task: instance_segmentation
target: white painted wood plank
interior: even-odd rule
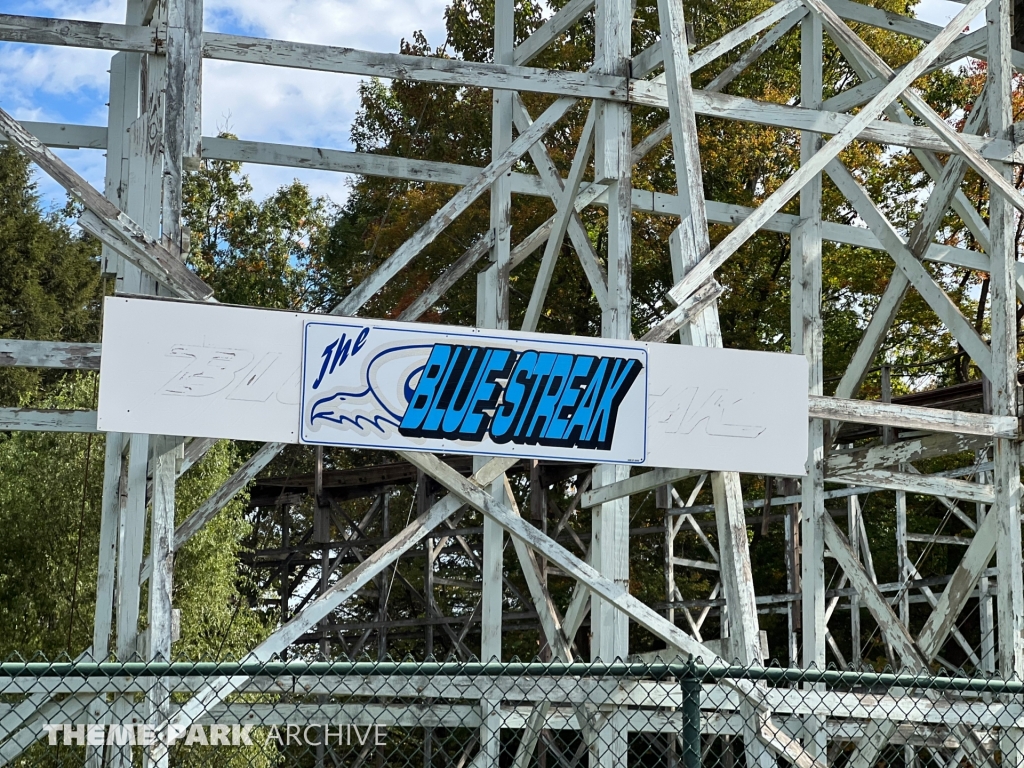
[[[286,624],[273,633],[245,658],[252,661],[267,661],[289,646],[340,604],[349,598],[428,534],[462,505],[463,501],[452,494],[435,503],[428,512],[413,521],[386,544],[337,581]],[[187,727],[207,710],[247,683],[249,677],[240,676],[229,678],[217,678],[206,681],[198,692],[172,719],[173,724]],[[516,459],[498,458],[492,460],[466,482],[486,495],[481,486],[489,485],[515,463]],[[416,457],[423,459],[428,454],[421,454]]]
[[[96,412],[88,410],[67,410],[20,408],[0,408],[0,432],[11,431],[84,432],[82,433],[97,432]]]
[[[962,559],[918,635],[918,643],[927,656],[932,657],[941,649],[950,631],[973,592],[978,580],[989,564],[996,550],[998,530],[996,515],[988,515],[976,532]]]
[[[970,167],[994,188],[1000,191],[1007,201],[1019,210],[1024,211],[1024,198],[1008,179],[971,146],[963,134],[958,133],[920,96],[909,87],[903,97],[910,108],[956,153],[962,156]],[[855,49],[882,77],[890,78],[890,85],[905,73],[897,73],[857,35],[840,20],[824,0],[807,0],[807,5],[826,22],[837,37],[837,43],[844,42]],[[978,0],[977,4],[968,4],[941,33],[937,34],[924,50],[943,40],[954,24],[963,21],[956,31],[962,30],[970,20],[967,16],[968,11],[980,12],[987,7],[989,0]],[[942,42],[941,47],[945,48],[947,44]],[[908,66],[916,65],[916,60]]]
[[[765,52],[778,43],[781,38],[794,28],[808,12],[802,7],[798,7],[782,19],[775,26],[752,45],[734,62],[724,69],[704,89],[709,92],[719,92],[743,72]]]
[[[323,148],[226,139],[206,136],[202,140],[204,158],[229,161],[315,169],[465,186],[483,169],[476,167]],[[66,124],[25,122],[21,124],[48,146],[106,149],[106,129]],[[988,257],[983,253],[932,242],[923,259],[988,272]],[[880,250],[884,250],[877,238],[868,228],[823,222],[821,235],[827,240]],[[633,189],[632,209],[660,215],[680,215],[680,203],[675,195]],[[707,213],[710,222],[735,226],[751,215],[755,209],[707,200]],[[539,177],[520,173],[511,173],[513,193],[548,197]],[[605,192],[604,186],[584,182],[576,202],[577,211],[589,204],[607,205],[601,197]],[[789,233],[798,222],[798,216],[777,213],[767,221],[763,228],[770,231]],[[667,121],[657,139],[658,143],[669,135]],[[643,147],[646,138],[634,147],[634,161],[638,159],[635,152]],[[1018,277],[1024,277],[1024,263],[1017,266]],[[513,266],[522,260],[513,255]]]
[[[700,470],[687,470],[658,468],[599,488],[590,490],[581,495],[580,507],[589,508],[605,502],[654,489],[658,487],[702,474]]]
[[[179,438],[155,437],[153,469],[154,485],[150,531],[150,558],[155,564],[150,582],[149,599],[147,611],[148,627],[148,652],[145,656],[150,660],[171,661],[173,568],[174,552],[173,544],[174,528],[176,461],[181,444]]]
[[[119,433],[106,433],[105,438],[105,459],[100,514],[100,528],[96,599],[92,650],[95,661],[104,661],[108,660],[113,615],[119,522],[120,497],[122,469],[123,436]]]
[[[1018,234],[1017,216],[1011,206],[1020,208],[1014,183],[1016,172],[1008,165],[1000,164],[994,171],[998,179],[989,180],[990,208],[991,307],[990,311],[991,339],[995,372],[991,377],[991,413],[1011,418],[1022,415],[1018,383],[1019,357],[1017,306],[1015,293]],[[1021,555],[1022,540],[1021,519],[1022,485],[1017,459],[1021,446],[1018,441],[996,440],[992,454],[994,465],[992,479],[997,499],[985,518],[997,517],[997,562],[999,569],[997,611],[1000,675],[1007,677],[1024,677],[1024,568]],[[1011,0],[994,0],[987,10],[989,66],[987,76],[988,126],[992,135],[1010,135],[1014,128],[1014,77],[1011,63],[1012,27],[1016,10]],[[1024,754],[1014,740],[1021,737],[1020,731],[1003,737],[1004,763],[1017,766],[1024,764]],[[999,194],[997,180],[1010,189]],[[965,158],[974,167],[971,156]]]
[[[138,576],[142,563],[146,524],[146,481],[150,440],[148,435],[130,435],[129,443],[126,498],[120,507],[116,599],[116,659],[129,660],[136,654],[137,648],[140,590]]]
[[[282,443],[268,443],[263,446],[197,508],[194,512],[175,528],[172,543],[172,551],[176,552],[180,549],[227,505],[235,495],[245,488],[259,472],[263,470],[278,453],[286,446]],[[146,561],[140,576],[140,584],[145,583],[152,573],[152,557]]]
[[[0,366],[59,368],[71,370],[99,370],[101,345],[97,343],[84,343],[41,341],[10,339],[0,339]]]
[[[878,624],[880,631],[897,651],[906,669],[910,671],[928,669],[924,656],[902,622],[867,574],[853,552],[846,538],[830,516],[824,516],[823,529],[826,544],[858,593],[862,602],[868,609]]]
[[[992,485],[933,475],[923,475],[879,469],[870,469],[850,472],[836,477],[828,477],[829,481],[847,483],[929,495],[939,495],[980,503],[991,504],[994,499],[994,490]]]
[[[965,451],[981,450],[988,446],[989,439],[975,436],[945,433],[897,442],[890,445],[879,445],[847,452],[832,453],[826,460],[826,472],[831,478],[848,472],[889,467],[899,464],[944,455],[950,455]]]
[[[630,594],[627,588],[607,578],[518,517],[511,513],[507,506],[430,454],[402,452],[402,457],[432,476],[443,486],[469,504],[498,522],[506,531],[546,557],[597,594],[669,644],[694,657],[713,658],[717,656],[709,648],[695,640]],[[770,722],[763,710],[763,729],[758,735],[770,749],[795,764],[807,768],[823,768],[822,764],[816,762],[796,743],[783,740],[771,729]],[[728,681],[756,710],[764,707],[764,696],[762,690],[745,681]]]
[[[594,0],[571,0],[563,6],[538,29],[515,48],[513,59],[515,65],[525,65],[533,58],[544,50],[561,35],[567,31],[594,6]]]
[[[973,435],[1014,438],[1017,434],[1017,418],[883,403],[876,401],[853,400],[811,395],[809,405],[811,418],[829,419],[939,432],[956,432]]]
[[[530,155],[548,195],[556,205],[557,212],[545,253],[524,322],[523,330],[534,330],[542,307],[543,297],[539,300],[535,316],[531,316],[531,309],[534,305],[533,295],[546,294],[551,274],[545,274],[545,264],[551,269],[554,265],[554,255],[548,260],[548,250],[553,249],[556,241],[559,248],[567,231],[599,305],[603,309],[609,306],[606,270],[600,261],[574,204],[578,197],[579,186],[593,147],[594,121],[588,114],[567,183],[563,181],[548,151],[541,141],[530,147]],[[517,130],[523,133],[533,122],[522,100],[517,94],[514,101],[514,117]],[[559,234],[559,219],[563,215],[565,219],[565,226]],[[533,321],[533,327],[529,327],[527,321]],[[578,157],[582,149],[584,157]],[[591,114],[596,111],[592,105]]]
[[[158,53],[158,29],[141,26],[91,22],[65,19],[0,14],[0,41],[24,43],[147,53]]]
[[[829,176],[859,214],[879,238],[896,264],[904,273],[919,294],[939,317],[950,332],[982,371],[991,377],[993,370],[992,354],[988,345],[975,329],[972,323],[965,318],[958,307],[941,288],[918,260],[894,227],[875,205],[867,193],[849,170],[836,158],[826,165]]]
[[[521,328],[524,331],[535,331],[541,315],[558,255],[572,220],[578,229],[582,228],[574,203],[578,195],[583,173],[588,166],[592,148],[596,109],[592,106],[584,125],[570,169],[567,182],[553,198],[557,209]],[[595,278],[599,305],[603,308],[608,306],[607,287],[607,277],[599,274]],[[584,264],[598,262],[585,232],[582,238],[587,241],[583,245],[584,253],[579,254]],[[576,237],[574,244],[581,238]],[[595,280],[591,279],[592,286]]]
[[[396,78],[450,85],[471,85],[484,88],[541,92],[577,98],[597,98],[624,101],[626,97],[626,80],[622,77],[592,73],[579,73],[433,57],[383,53],[279,40],[207,32],[204,36],[203,55],[210,59],[333,72],[369,77]]]

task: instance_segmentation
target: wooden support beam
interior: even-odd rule
[[[693,657],[715,658],[716,654],[708,647],[698,642],[628,592],[627,588],[604,576],[517,516],[500,500],[486,492],[480,485],[470,482],[431,454],[402,452],[402,458],[422,469],[459,498],[498,522],[505,531],[548,559],[591,591],[635,620],[669,645]],[[763,691],[744,681],[728,681],[731,686],[761,712],[763,726],[758,736],[771,750],[796,765],[805,768],[821,768],[798,743],[781,739],[766,715]]]
[[[875,401],[855,400],[812,395],[809,400],[809,413],[812,418],[827,419],[935,432],[961,433],[967,435],[1013,438],[1018,435],[1018,421],[1015,417],[981,414],[883,403]]]
[[[519,135],[504,152],[494,158],[490,164],[480,172],[474,181],[464,187],[432,216],[429,221],[407,240],[377,268],[375,272],[360,283],[331,313],[353,315],[424,248],[432,242],[451,222],[483,193],[499,175],[503,174],[575,104],[575,99],[564,98],[556,101],[524,132]]]
[[[202,138],[202,152],[205,159],[332,171],[462,186],[472,181],[482,169],[477,167],[316,147],[278,144],[206,136]],[[54,147],[105,149],[107,145],[107,130],[101,127],[22,121],[22,125],[45,144]],[[988,272],[988,257],[983,253],[931,242],[921,259]],[[822,236],[825,240],[884,251],[880,241],[869,229],[823,221]],[[634,210],[664,216],[679,216],[682,208],[676,195],[633,189],[632,204]],[[756,209],[708,200],[706,204],[709,222],[735,226],[751,215]],[[513,248],[512,265],[516,266],[545,241],[552,227],[550,220]],[[513,193],[545,197],[549,195],[538,176],[515,172],[510,175]],[[575,203],[577,212],[588,205],[607,205],[605,185],[583,182]],[[762,229],[788,234],[799,222],[799,216],[779,213],[770,218]],[[486,247],[479,240],[462,257],[477,256],[478,248],[490,248],[490,233],[485,233]],[[450,267],[459,277],[466,272],[461,259]],[[634,148],[634,163],[641,154],[646,138]],[[667,121],[657,138],[658,143],[669,135]],[[1017,264],[1018,279],[1024,279],[1024,264]]]
[[[868,609],[878,624],[880,631],[899,654],[907,671],[923,671],[927,669],[927,660],[900,619],[860,564],[843,533],[829,516],[824,516],[823,521],[823,529],[826,546],[839,563],[862,602]]]
[[[898,464],[968,451],[976,451],[986,448],[991,441],[987,438],[970,435],[943,433],[898,442],[888,445],[878,445],[851,451],[830,454],[826,460],[825,468],[827,475],[831,478],[840,476],[848,472],[886,468]]]
[[[247,486],[259,472],[263,470],[270,462],[286,445],[281,443],[268,443],[263,446],[186,519],[174,529],[172,544],[172,553],[180,549],[228,504],[234,496]],[[140,575],[140,584],[146,583],[152,572],[152,557],[146,561]]]
[[[945,142],[950,150],[964,158],[968,165],[1005,198],[1008,203],[1019,210],[1024,212],[1024,198],[1002,171],[995,168],[965,140],[965,136],[956,131],[920,96],[912,89],[906,88],[903,97],[911,110]],[[883,77],[891,79],[888,88],[905,76],[905,70],[897,73],[851,29],[840,19],[824,0],[806,0],[807,7],[820,16],[834,38],[848,45]],[[925,47],[925,51],[933,50],[932,45],[944,50],[974,16],[989,6],[990,0],[979,0],[966,5],[962,11]],[[919,57],[907,66],[916,68]],[[922,68],[907,84],[924,72]],[[1010,72],[1009,61],[1005,71]],[[878,97],[868,104],[874,104]]]
[[[991,307],[990,311],[991,337],[995,371],[991,378],[991,413],[1009,418],[1021,417],[1023,407],[1018,380],[1019,361],[1018,310],[1015,292],[1018,239],[1018,216],[1012,208],[1021,209],[1018,199],[1020,195],[1015,186],[1016,170],[1000,163],[993,179],[978,171],[989,183],[990,201]],[[997,562],[999,570],[997,607],[1000,675],[1005,678],[1024,677],[1024,568],[1022,564],[1021,504],[1024,493],[1018,461],[1022,444],[1017,435],[1009,439],[996,439],[993,448],[993,482],[996,498],[985,519],[996,518]],[[993,0],[987,11],[989,67],[987,88],[989,130],[994,136],[1009,136],[1014,129],[1014,76],[1011,64],[1012,26],[1016,9],[1012,0]],[[1024,765],[1024,750],[1017,742],[1024,734],[1018,729],[1002,738],[1005,764],[1015,766]],[[975,163],[968,155],[966,159],[973,169]]]
[[[486,88],[491,89],[542,92],[577,98],[595,98],[625,101],[627,97],[626,80],[620,76],[592,73],[578,73],[490,63],[472,62],[446,58],[372,52],[355,49],[216,33],[204,33],[203,56],[209,59],[268,65],[371,77],[404,79],[432,83]]]
[[[0,432],[11,431],[33,431],[97,433],[97,415],[95,411],[18,408],[0,408]]]
[[[594,6],[594,0],[570,0],[564,5],[539,28],[515,48],[512,63],[519,66],[524,65],[544,50],[561,35],[567,31]]]
[[[991,504],[994,499],[994,489],[992,485],[933,475],[924,475],[880,469],[867,469],[845,473],[837,477],[828,477],[827,481],[848,483],[852,485],[868,486],[912,493],[961,499],[978,503]]]
[[[807,13],[805,8],[798,6],[782,19],[769,31],[746,50],[739,58],[724,69],[704,89],[709,92],[720,92],[737,77],[745,71],[765,52],[777,44],[785,35],[796,27]]]
[[[154,54],[159,53],[161,42],[161,30],[155,27],[81,21],[66,19],[0,14],[0,40],[9,42],[133,52]]]
[[[580,502],[580,507],[589,508],[619,498],[652,490],[658,487],[702,474],[701,470],[657,468],[620,481],[583,493]]]
[[[573,243],[593,288],[599,304],[603,309],[608,307],[607,274],[601,269],[595,252],[584,229],[575,205],[583,175],[588,165],[593,145],[596,108],[592,106],[582,130],[566,184],[554,172],[549,156],[533,159],[538,169],[550,169],[548,173],[550,191],[557,209],[523,322],[522,331],[536,331],[557,259],[567,231],[572,231]]]
[[[834,159],[826,165],[828,175],[884,245],[887,251],[918,293],[938,316],[956,340],[985,374],[991,376],[993,369],[992,353],[988,345],[970,322],[916,257],[893,226],[875,205],[868,194],[840,160]]]
[[[57,368],[61,369],[92,370],[99,370],[101,345],[97,343],[83,343],[0,339],[0,366]]]
[[[873,363],[905,297],[910,281],[905,272],[898,267],[894,271],[851,360],[835,392],[836,397],[854,397],[859,391],[867,372]],[[915,223],[909,238],[910,249],[915,257],[927,259],[931,249],[930,242],[946,214],[950,204],[955,202],[966,167],[961,157],[952,156],[943,169],[921,215]],[[981,131],[985,124],[985,105],[980,97],[964,125],[964,133]],[[966,208],[959,206],[965,221],[971,221]],[[906,115],[900,110],[897,115]],[[926,164],[929,158],[922,158]],[[978,238],[984,243],[986,238]]]
[[[690,58],[690,70],[692,74],[774,25],[792,12],[800,8],[799,0],[782,0],[741,24],[714,41],[694,52]],[[662,41],[654,43],[632,59],[631,74],[633,78],[644,78],[664,62]],[[661,75],[656,80],[663,81],[665,76]]]

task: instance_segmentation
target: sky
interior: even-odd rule
[[[203,73],[203,133],[208,136],[227,129],[244,139],[351,150],[349,131],[357,108],[359,77],[226,62],[206,62]],[[421,29],[433,47],[444,42],[443,11],[447,0],[205,0],[205,30],[397,53],[400,40]],[[110,52],[0,42],[0,106],[19,119],[98,125],[105,124]],[[0,0],[0,7],[5,13],[123,23],[125,0]],[[260,199],[297,177],[314,191],[341,203],[346,196],[346,174],[249,165],[244,167]],[[102,188],[104,156],[97,150],[59,150],[59,154],[97,188]],[[945,24],[963,6],[947,0],[922,0],[917,16],[935,24]],[[43,199],[50,205],[63,205],[63,191],[41,173],[37,178]]]
[[[358,105],[358,77],[237,63],[205,61],[203,73],[203,135],[212,135],[227,129],[244,139],[351,150],[350,127]],[[205,30],[397,53],[401,40],[422,29],[431,45],[441,45],[445,37],[443,13],[446,0],[205,0]],[[0,105],[17,119],[103,125],[106,121],[110,52],[0,42]],[[3,13],[124,23],[125,0],[0,0]],[[249,165],[244,168],[260,198],[298,177],[315,192],[339,201],[346,195],[346,174]],[[102,189],[104,153],[94,150],[58,150],[59,154],[90,182]],[[40,174],[37,178],[44,199],[61,205],[65,197],[57,186]]]

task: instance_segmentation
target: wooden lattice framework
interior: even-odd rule
[[[568,235],[601,307],[603,336],[624,339],[630,334],[632,211],[638,210],[679,219],[670,242],[675,284],[667,298],[674,307],[645,339],[721,346],[714,272],[760,229],[789,233],[792,244],[792,346],[811,363],[808,476],[762,506],[782,506],[791,547],[791,595],[758,597],[752,580],[745,510],[763,503],[744,501],[737,473],[711,473],[717,540],[704,562],[675,558],[672,541],[682,527],[701,528],[670,483],[699,473],[700,468],[633,473],[621,466],[597,466],[578,503],[594,511],[589,563],[519,516],[502,480],[514,460],[476,460],[456,468],[429,454],[403,454],[401,458],[448,493],[420,507],[420,517],[334,581],[323,579],[317,593],[251,654],[265,660],[312,634],[337,608],[427,538],[465,503],[484,514],[480,555],[480,658],[502,657],[502,550],[508,535],[521,562],[546,643],[555,657],[572,658],[572,640],[589,609],[592,656],[608,660],[628,655],[628,623],[636,622],[683,654],[761,664],[758,606],[786,605],[804,665],[825,665],[827,646],[843,658],[828,629],[841,598],[855,638],[850,661],[858,661],[863,607],[900,665],[923,670],[955,641],[986,671],[1008,678],[1024,675],[1024,582],[1021,559],[1017,301],[1024,289],[1013,237],[1024,200],[1009,172],[1021,156],[1010,108],[1014,67],[1024,68],[1024,54],[1012,49],[1012,0],[969,0],[945,28],[845,0],[781,0],[708,45],[689,51],[682,0],[658,0],[661,40],[631,57],[630,0],[571,0],[523,43],[514,45],[512,0],[497,0],[493,63],[426,58],[202,32],[202,0],[129,0],[125,25],[0,15],[0,40],[114,50],[107,127],[18,122],[0,109],[0,131],[85,206],[79,225],[103,241],[104,270],[117,275],[119,291],[213,301],[212,291],[183,265],[188,236],[181,224],[182,173],[203,157],[457,184],[461,190],[332,311],[352,316],[479,196],[490,194],[490,228],[401,317],[414,322],[460,278],[483,262],[478,284],[479,326],[508,328],[509,273],[545,245],[524,328],[536,328],[560,246]],[[201,66],[203,58],[493,89],[492,162],[484,168],[200,136]],[[169,658],[173,633],[173,553],[285,447],[265,445],[187,521],[174,530],[174,481],[212,446],[210,439],[110,434],[107,439],[97,611],[92,656]],[[984,412],[855,399],[905,295],[912,287],[934,311],[989,383]],[[801,131],[801,167],[755,210],[705,200],[696,134],[697,114]],[[892,275],[834,397],[822,397],[822,239],[886,251],[895,263]],[[838,156],[854,139],[910,148],[935,183],[909,238],[903,237]],[[953,575],[939,584],[920,581],[905,553],[915,534],[906,531],[907,493],[935,496],[974,532]],[[666,521],[667,610],[657,611],[629,595],[629,496],[657,488]],[[768,767],[779,756],[802,767],[827,759],[825,718],[809,716],[797,741],[775,727],[753,686],[740,686],[748,760]],[[723,95],[720,89],[796,26],[801,40],[801,99],[798,108]],[[988,61],[986,91],[959,133],[910,87],[917,78],[968,55]],[[900,582],[879,585],[856,499],[872,489],[896,490]],[[989,338],[982,338],[922,264],[930,260],[990,273]],[[591,10],[595,15],[595,63],[586,73],[531,68],[532,58]],[[0,364],[98,369],[100,346],[2,340]],[[713,646],[701,637],[703,614],[676,598],[675,568],[713,569],[719,583],[704,607],[727,608],[726,635]],[[679,188],[674,196],[632,190],[631,169],[645,153],[670,136]],[[567,179],[546,154],[544,136],[579,101],[590,101],[589,117]],[[926,41],[918,56],[895,72],[849,27],[855,21]],[[95,431],[94,412],[0,411],[1,430]],[[512,194],[548,196],[558,211],[544,226],[513,244],[509,222]],[[827,34],[862,82],[827,101],[822,101],[822,45]],[[97,191],[50,151],[51,146],[107,150],[105,188]],[[0,736],[27,746],[40,732],[46,695],[5,718]],[[844,194],[867,228],[821,221],[822,174]],[[243,678],[213,679],[173,717],[184,724],[244,684]],[[577,214],[589,205],[606,206],[609,229],[607,265],[600,263]],[[939,245],[932,238],[950,207],[961,217],[985,252]],[[979,461],[967,472],[920,475],[910,461],[973,450]],[[897,728],[882,712],[852,758],[857,765],[872,765]],[[887,439],[851,452],[834,448],[842,422],[886,431]],[[552,603],[538,557],[579,582],[569,606]],[[630,105],[665,109],[665,124],[634,146],[631,134]],[[968,168],[980,175],[992,193],[988,222],[975,212],[959,187]],[[611,716],[595,757],[603,765],[623,764],[626,732]],[[689,73],[744,45],[744,53],[705,90],[693,91]],[[955,621],[972,602],[989,628],[976,648],[958,633]],[[557,100],[535,119],[526,112],[519,92],[551,93]],[[836,559],[848,588],[833,597],[826,594],[825,557]],[[924,626],[911,633],[907,620],[910,596],[933,606]],[[138,629],[141,586],[148,581],[149,629],[141,647]],[[824,502],[846,498],[849,537],[840,530]],[[521,749],[535,743],[547,709],[536,706]],[[708,222],[734,226],[712,249]],[[537,175],[507,172],[528,153]],[[151,561],[142,561],[147,516],[152,530]],[[978,13],[988,20],[977,32],[962,31]],[[799,216],[780,213],[798,195]],[[595,182],[582,181],[592,153]],[[313,542],[331,538],[321,523]]]

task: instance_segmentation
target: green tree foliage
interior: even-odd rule
[[[98,270],[98,243],[73,231],[60,210],[48,213],[42,209],[35,183],[31,181],[28,161],[18,150],[9,145],[0,148],[0,338],[76,341],[94,341],[98,339],[98,312],[101,283]],[[53,381],[53,376],[45,377],[38,369],[0,368],[0,405],[20,405],[44,381]]]
[[[282,187],[263,201],[255,201],[249,179],[240,172],[240,163],[205,160],[200,170],[186,176],[183,190],[184,216],[192,235],[191,264],[200,277],[210,284],[221,302],[276,308],[306,310],[319,308],[322,269],[320,255],[335,209],[326,198],[312,196],[306,186],[297,181]]]
[[[13,652],[76,655],[92,645],[104,446],[104,436],[61,433],[0,432],[0,523],[6,533],[0,540],[0,623],[0,657]],[[43,213],[28,163],[11,148],[0,150],[0,336],[44,340],[98,340],[101,286],[96,242],[73,231],[64,216],[74,211]],[[327,201],[313,199],[302,185],[290,185],[262,203],[254,202],[248,182],[235,166],[206,167],[189,181],[190,215],[198,253],[209,255],[205,276],[218,285],[220,295],[240,303],[299,308],[305,306],[305,288],[312,283],[306,254],[329,213]],[[227,658],[247,652],[266,632],[271,619],[246,607],[236,563],[241,542],[248,532],[246,495],[240,494],[176,555],[174,604],[182,610],[182,638],[174,652],[184,658]],[[45,377],[36,369],[0,368],[0,394],[8,404],[30,404],[36,407],[90,409],[96,406],[96,375],[54,373]],[[243,459],[238,446],[225,442],[217,445],[177,482],[176,513],[180,523],[231,475]]]
[[[74,656],[91,647],[99,547],[100,500],[103,472],[104,436],[67,433],[18,432],[0,439],[0,466],[4,469],[0,492],[0,525],[6,533],[0,540],[0,626],[0,658],[15,652],[26,654],[41,652],[50,659],[63,652]],[[183,658],[228,658],[249,650],[266,631],[260,616],[241,610],[235,563],[240,540],[247,532],[244,495],[230,503],[176,555],[174,605],[182,611],[182,640],[175,645],[175,653]],[[221,442],[179,480],[176,490],[176,517],[179,524],[227,479],[239,462],[233,444]],[[45,407],[70,408],[94,407],[96,375],[71,375],[59,382],[40,404]]]

